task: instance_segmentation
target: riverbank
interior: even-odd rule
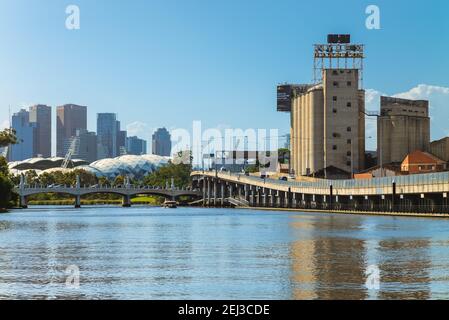
[[[61,200],[32,200],[28,201],[28,205],[41,206],[50,206],[48,205],[57,206],[65,206],[74,205],[74,199],[69,199],[65,200],[59,199]],[[122,199],[97,199],[93,200],[83,199],[81,201],[81,205],[122,205]],[[138,197],[131,199],[131,204],[138,205],[147,205],[158,206],[163,203],[152,197]]]
[[[310,213],[338,214],[346,215],[375,216],[382,216],[405,217],[413,217],[430,218],[449,219],[449,213],[445,214],[419,213],[393,212],[382,212],[360,211],[344,211],[332,210],[304,209],[282,208],[275,208],[253,207],[236,207],[236,209],[263,210],[261,211],[282,211],[287,212]]]

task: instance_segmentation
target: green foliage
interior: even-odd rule
[[[284,164],[288,164],[290,155],[290,150],[286,148],[281,148],[279,149],[278,150],[278,159],[279,163]]]
[[[0,210],[3,210],[8,208],[12,206],[12,201],[16,198],[14,197],[13,196],[13,185],[11,180],[9,174],[8,166],[6,160],[2,157],[0,157]]]
[[[16,144],[18,143],[18,139],[17,139],[15,130],[13,129],[5,129],[1,131],[0,132],[0,147],[4,147],[8,146],[12,144]]]
[[[176,164],[169,162],[168,164],[161,167],[156,170],[149,175],[144,179],[144,184],[147,185],[154,186],[165,187],[167,183],[171,184],[171,179],[174,178],[174,185],[179,188],[184,187],[188,187],[191,183],[191,176],[190,178],[191,170],[191,165],[185,164]]]
[[[91,173],[84,170],[78,169],[68,172],[56,171],[50,173],[46,172],[38,176],[34,170],[27,171],[25,175],[27,184],[32,185],[36,184],[45,186],[54,184],[63,185],[67,185],[74,186],[76,183],[76,176],[78,175],[80,178],[80,185],[94,185],[98,183],[98,180],[95,175]]]

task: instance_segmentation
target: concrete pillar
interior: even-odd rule
[[[268,202],[267,201],[267,189],[265,188],[263,188],[262,195],[262,206],[265,207],[266,207]]]
[[[297,208],[297,195],[296,193],[292,193],[292,205],[291,203],[292,208]]]
[[[217,182],[218,181],[214,180],[213,185],[213,201],[215,207],[217,204]]]
[[[204,176],[203,177],[202,189],[203,193],[203,208],[206,204],[206,180]]]
[[[249,187],[246,183],[244,186],[244,188],[245,200],[247,201],[251,200],[249,198]]]
[[[24,209],[28,208],[27,199],[27,197],[25,196],[20,196],[20,207]]]
[[[222,208],[224,206],[225,190],[225,184],[222,180],[221,185],[221,204]]]
[[[210,206],[211,204],[211,182],[209,178],[207,180],[207,206]]]
[[[269,199],[269,203],[270,207],[274,207],[275,201],[275,191],[271,189],[269,191],[270,196]]]
[[[81,208],[81,199],[80,195],[76,195],[75,198],[75,208]]]
[[[277,207],[281,207],[281,193],[282,192],[278,191],[276,193],[276,205]]]
[[[125,207],[131,207],[131,197],[128,195],[124,195],[123,197],[123,201],[122,206]]]

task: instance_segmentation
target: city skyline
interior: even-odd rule
[[[152,130],[163,125],[169,128],[190,128],[193,120],[202,120],[206,127],[226,127],[249,128],[255,123],[262,128],[278,128],[282,134],[288,133],[288,116],[272,112],[276,101],[274,86],[282,82],[307,83],[312,77],[311,44],[324,41],[323,35],[335,32],[352,33],[354,40],[366,43],[367,55],[364,86],[367,90],[367,109],[380,109],[380,94],[413,99],[430,99],[433,140],[441,138],[449,133],[443,122],[449,115],[446,106],[449,102],[448,62],[444,55],[449,46],[443,35],[449,31],[444,14],[449,6],[445,1],[435,1],[431,7],[403,1],[378,1],[382,22],[380,30],[369,30],[364,27],[366,3],[354,2],[344,8],[330,2],[319,11],[324,19],[316,19],[311,15],[303,15],[301,19],[293,19],[297,12],[314,12],[314,5],[284,1],[280,3],[268,2],[254,4],[231,1],[226,3],[200,2],[191,4],[136,1],[132,7],[117,3],[78,1],[81,13],[81,30],[70,31],[64,28],[65,5],[51,2],[45,7],[36,2],[17,1],[13,3],[1,3],[2,27],[0,33],[11,45],[8,50],[0,54],[0,62],[6,76],[0,83],[4,90],[0,96],[0,125],[8,125],[8,105],[14,109],[39,103],[55,106],[69,102],[90,106],[87,129],[94,131],[95,114],[105,110],[119,114],[124,128],[132,135],[137,135],[149,141]],[[367,121],[367,136],[375,136],[375,121]],[[27,74],[41,74],[45,70],[47,77],[38,82]],[[322,22],[339,15],[339,23],[331,25]],[[367,141],[367,148],[372,150],[376,143],[374,138]],[[218,118],[207,110],[223,110]],[[180,51],[185,52],[182,59],[175,59],[175,54]],[[150,112],[158,110],[170,110],[169,118],[164,113]],[[122,40],[120,48],[116,48],[115,40],[118,36]],[[108,6],[108,15],[102,15],[102,6]],[[305,34],[300,31],[306,28],[313,31]],[[183,110],[189,110],[189,117],[184,116]],[[404,52],[405,46],[414,48]],[[419,39],[420,47],[413,45]],[[204,17],[200,12],[209,12]],[[130,33],[134,36],[122,38]]]
[[[12,161],[20,161],[35,157],[49,158],[54,157],[63,157],[72,149],[72,156],[91,162],[101,159],[115,157],[126,154],[142,155],[147,153],[147,140],[134,136],[129,136],[126,130],[121,130],[121,124],[116,113],[97,113],[97,126],[94,132],[86,129],[88,107],[71,104],[56,106],[54,114],[55,121],[52,121],[53,115],[53,106],[37,104],[13,112],[11,116],[10,125],[15,131],[20,142],[16,145],[12,145],[8,158]],[[166,128],[158,128],[158,130],[166,130]],[[56,132],[52,139],[52,131]]]

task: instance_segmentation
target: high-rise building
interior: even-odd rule
[[[12,127],[16,132],[16,135],[18,139],[18,144],[12,145],[10,146],[9,155],[9,161],[20,161],[28,159],[33,158],[36,142],[36,123],[29,123],[29,112],[22,108],[19,112],[13,114],[11,123]]]
[[[64,145],[66,141],[72,137],[76,136],[76,132],[78,129],[87,130],[87,107],[71,104],[60,106],[57,107],[57,135],[56,152],[57,156],[61,157],[65,157],[64,149]]]
[[[64,153],[68,153],[69,149],[73,147],[72,159],[80,159],[91,163],[97,160],[97,136],[95,132],[90,132],[81,128],[76,131],[76,135],[65,141]]]
[[[171,149],[172,145],[171,140],[171,136],[167,129],[165,128],[160,128],[156,130],[152,136],[152,154],[156,155],[165,156],[171,156]]]
[[[363,45],[354,45],[353,44],[331,43],[315,46],[315,67],[316,83],[308,85],[283,85],[278,87],[278,111],[284,111],[291,112],[291,170],[298,175],[322,175],[328,178],[346,176],[363,169],[365,150],[365,120],[364,116],[365,108],[364,91],[361,87],[363,52]],[[340,57],[355,57],[345,61]]]
[[[117,141],[116,156],[124,155],[127,153],[126,150],[126,142],[127,132],[123,130],[121,130],[120,123],[120,121],[116,121],[117,129]]]
[[[98,151],[98,159],[111,158],[116,157],[117,153],[117,138],[118,134],[117,127],[117,118],[116,114],[112,113],[98,113],[97,116],[97,129]]]
[[[430,147],[430,128],[429,105],[428,101],[422,100],[412,100],[387,97],[381,97],[381,113],[378,119],[378,141],[378,149],[379,163],[383,164],[396,163],[401,163],[407,155],[417,150],[427,152]]]
[[[46,158],[51,157],[51,137],[52,139],[51,130],[51,107],[44,105],[34,105],[29,108],[29,123],[35,124],[36,130],[36,144],[34,147],[34,157],[40,156]]]
[[[126,140],[126,148],[127,154],[136,155],[142,155],[147,153],[147,141],[139,138],[137,136],[133,136],[131,137],[127,137]]]

